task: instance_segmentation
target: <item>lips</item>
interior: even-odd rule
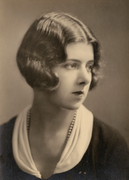
[[[73,92],[72,94],[79,95],[83,95],[85,93],[82,91],[75,91],[77,92]]]

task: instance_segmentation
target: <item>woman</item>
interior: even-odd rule
[[[62,13],[56,13],[52,12],[42,16],[33,23],[25,35],[17,53],[17,63],[21,73],[25,78],[27,82],[33,89],[34,93],[34,97],[32,105],[24,109],[19,115],[0,127],[1,129],[1,139],[6,139],[1,144],[1,170],[3,179],[13,179],[25,180],[48,179],[53,180],[62,179],[100,179],[119,179],[123,180],[128,178],[129,156],[127,145],[121,136],[114,130],[95,118],[91,112],[82,105],[87,95],[88,91],[95,87],[100,77],[101,62],[100,55],[100,46],[93,34],[82,22],[68,14]]]

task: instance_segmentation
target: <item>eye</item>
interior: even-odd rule
[[[86,67],[87,71],[90,72],[91,72],[94,66],[93,62],[92,64],[88,64]]]
[[[67,63],[67,65],[66,63],[64,67],[70,70],[78,69],[78,64],[76,63]]]

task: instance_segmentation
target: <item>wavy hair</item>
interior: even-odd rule
[[[51,91],[55,90],[59,84],[59,78],[53,73],[52,68],[61,63],[65,61],[67,57],[66,51],[66,46],[71,43],[83,42],[87,42],[92,44],[94,53],[94,66],[92,70],[92,79],[90,87],[90,90],[96,86],[101,75],[100,71],[101,67],[100,50],[100,44],[91,31],[88,27],[84,25],[81,21],[74,17],[69,14],[52,12],[43,15],[32,24],[26,33],[18,50],[17,55],[17,63],[21,73],[25,78],[28,84],[33,88],[35,87],[41,89],[39,90]]]

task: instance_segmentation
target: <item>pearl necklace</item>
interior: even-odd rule
[[[76,115],[77,111],[75,111],[74,115],[69,128],[68,131],[66,138],[66,142],[67,142],[70,136],[74,126],[76,118]],[[29,109],[27,113],[27,132],[29,136],[30,123],[31,117],[31,109]]]

